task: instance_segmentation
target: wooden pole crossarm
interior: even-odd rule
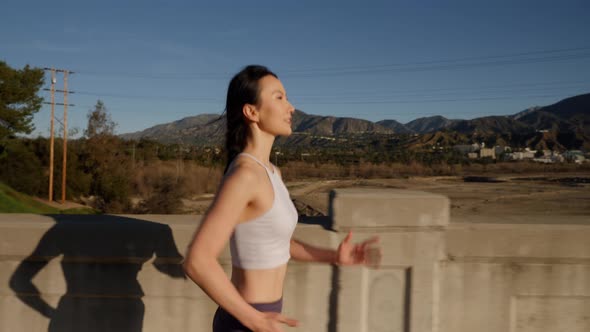
[[[55,105],[60,105],[65,106],[65,104],[61,103],[52,103]],[[47,102],[43,102],[43,104],[53,104],[48,102]],[[76,106],[73,104],[67,104],[67,106]]]

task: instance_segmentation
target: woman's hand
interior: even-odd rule
[[[285,316],[279,313],[271,312],[262,312],[257,324],[252,330],[255,332],[283,332],[282,325],[287,325],[293,327],[298,326],[298,321],[294,319]]]
[[[351,242],[352,238],[352,231],[349,232],[343,241],[339,245],[336,255],[336,265],[365,265],[376,268],[380,265],[382,253],[381,248],[378,244],[379,242],[379,237],[377,236],[372,237],[360,243],[355,244]]]

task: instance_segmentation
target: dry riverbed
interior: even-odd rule
[[[301,214],[308,215],[327,215],[329,192],[335,188],[360,187],[371,188],[386,188],[424,191],[445,195],[451,199],[451,222],[470,222],[559,223],[590,224],[590,173],[564,173],[558,174],[497,175],[481,177],[474,176],[470,177],[418,177],[386,179],[317,180],[288,182],[287,186]],[[187,213],[203,214],[211,201],[211,194],[184,200],[185,209]]]

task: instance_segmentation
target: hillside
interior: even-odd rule
[[[433,116],[416,119],[405,124],[389,119],[373,122],[358,118],[315,115],[296,110],[293,116],[293,128],[294,134],[287,138],[280,138],[276,144],[291,146],[322,147],[355,144],[370,141],[367,136],[420,134],[425,136],[420,138],[417,146],[427,145],[431,142],[450,144],[456,142],[485,140],[493,144],[504,144],[512,146],[562,150],[571,149],[590,149],[590,93],[564,99],[549,106],[535,106],[509,116],[487,116],[469,120],[449,119],[442,116]],[[134,139],[147,138],[166,143],[182,143],[198,145],[222,145],[225,122],[219,115],[203,114],[169,123],[155,126],[139,132],[121,135],[124,139]],[[445,134],[431,135],[437,132]]]
[[[416,131],[409,128],[405,125],[395,120],[382,120],[375,123],[384,127],[390,129],[395,133],[403,134],[408,133],[413,133]]]
[[[142,138],[151,139],[165,143],[177,143],[194,144],[198,145],[203,144],[221,144],[223,140],[222,137],[225,130],[225,120],[218,115],[212,114],[202,114],[196,116],[188,117],[169,123],[157,125],[141,131],[120,135],[120,137],[130,140],[138,140]]]
[[[578,132],[582,133],[586,135],[590,135],[590,94],[585,94],[567,98],[551,105],[543,107],[539,107],[525,114],[517,114],[518,121],[526,124],[538,130],[554,130]]]
[[[451,120],[446,118],[442,116],[433,116],[429,117],[424,117],[416,119],[405,124],[405,127],[413,132],[423,134],[438,131],[446,128],[450,126],[460,120]]]

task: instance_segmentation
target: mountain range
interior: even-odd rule
[[[407,135],[418,136],[419,146],[433,144],[448,145],[484,141],[494,144],[556,150],[577,149],[590,149],[590,93],[564,99],[552,105],[532,107],[512,115],[504,116],[487,116],[469,120],[457,119],[448,119],[440,115],[420,118],[403,124],[395,120],[385,120],[374,122],[357,118],[313,115],[299,110],[295,111],[292,121],[294,134],[286,138],[280,138],[276,143],[299,146],[322,146],[321,142],[338,137],[366,135]],[[141,131],[119,135],[125,139],[137,139],[146,138],[165,143],[177,143],[201,145],[222,145],[225,127],[224,118],[219,115],[203,114],[156,126]]]

